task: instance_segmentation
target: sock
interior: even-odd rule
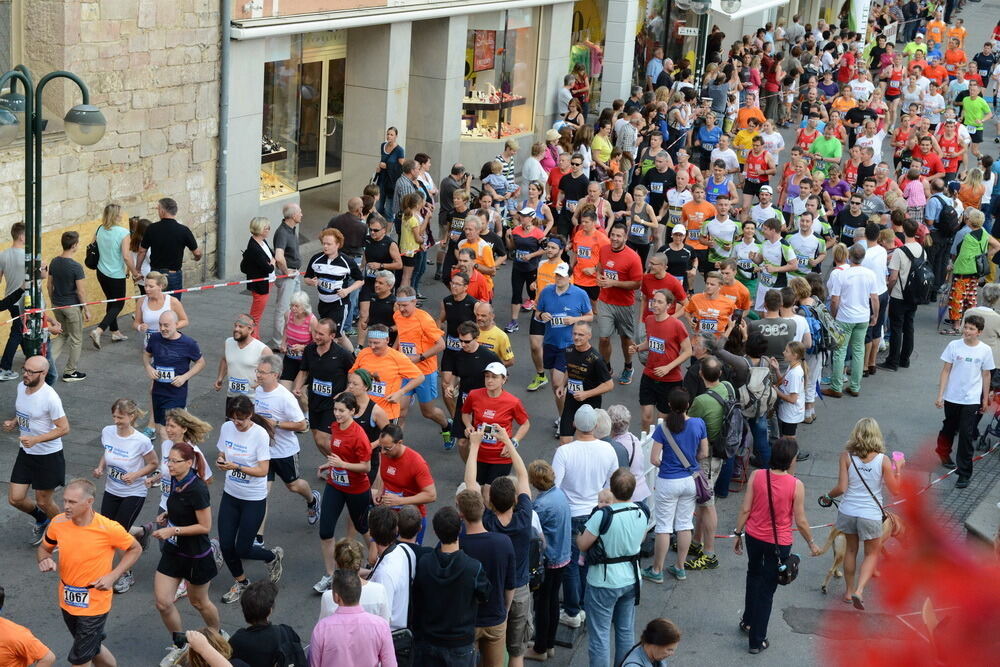
[[[716,553],[712,552],[705,551],[703,552],[706,557],[711,557],[716,555],[714,554]]]
[[[453,425],[453,421],[452,420],[448,420],[448,422],[445,426],[441,428],[441,432],[444,433],[450,433],[452,429]]]
[[[45,512],[43,511],[36,505],[33,510],[28,513],[35,518],[36,522],[40,524],[46,522],[49,518]]]
[[[312,508],[316,506],[318,501],[313,497],[308,501],[307,502],[307,507]]]

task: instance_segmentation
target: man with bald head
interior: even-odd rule
[[[19,430],[19,450],[11,472],[8,500],[10,505],[36,519],[31,540],[32,545],[38,545],[51,518],[59,513],[59,509],[52,499],[53,490],[65,483],[65,463],[61,438],[69,433],[69,424],[60,399],[55,390],[44,382],[50,364],[43,356],[32,356],[25,360],[22,370],[23,382],[18,385],[14,417],[3,422],[3,430],[8,431]],[[34,502],[27,497],[29,486],[35,491]]]
[[[515,356],[508,335],[496,325],[494,308],[489,302],[481,301],[474,305],[474,312],[477,326],[479,330],[478,343],[495,353],[507,368],[514,366]]]
[[[368,232],[366,221],[362,218],[363,204],[361,197],[352,197],[347,202],[347,210],[329,221],[327,228],[337,229],[344,235],[344,242],[339,252],[360,268],[361,268],[365,243]],[[346,322],[351,325],[357,320],[359,312],[358,305],[360,290],[354,290],[350,296],[350,308],[345,318]]]
[[[275,269],[278,275],[294,275],[294,277],[276,281],[273,287],[274,293],[273,301],[274,305],[270,312],[270,316],[273,320],[272,338],[275,343],[272,347],[276,350],[281,341],[292,294],[301,290],[301,278],[298,274],[301,262],[297,229],[303,217],[302,210],[298,204],[290,203],[283,207],[283,218],[274,233],[273,242]]]
[[[178,318],[174,311],[168,310],[161,314],[159,320],[159,331],[151,334],[145,348],[143,362],[147,375],[153,382],[151,395],[155,423],[161,438],[165,437],[164,428],[166,411],[172,408],[186,408],[189,380],[203,370],[206,364],[197,342],[177,329]]]

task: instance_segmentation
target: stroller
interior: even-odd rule
[[[989,407],[993,412],[990,421],[984,430],[980,434],[978,423],[976,429],[975,439],[977,442],[976,451],[981,453],[989,451],[993,447],[1000,443],[1000,369],[993,369],[991,373],[990,391],[991,399]]]

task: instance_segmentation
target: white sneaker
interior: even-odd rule
[[[271,562],[265,564],[270,580],[274,583],[278,583],[283,573],[283,567],[282,563],[283,559],[283,550],[281,546],[270,548],[275,557]]]
[[[121,594],[128,592],[134,584],[134,577],[131,571],[127,571],[114,583],[113,587],[114,593]]]
[[[560,611],[560,617],[559,622],[562,624],[574,629],[582,626],[586,619],[586,611],[580,610],[576,616],[570,616],[564,611]]]
[[[313,586],[313,590],[317,593],[321,594],[330,589],[332,582],[332,576],[330,575],[324,574],[318,582]]]
[[[179,600],[182,598],[187,597],[188,593],[187,588],[187,580],[182,580],[175,594],[175,601]]]
[[[214,559],[217,569],[221,570],[224,565],[224,559],[218,539],[214,538],[210,538],[210,544]]]
[[[247,589],[250,584],[249,578],[242,581],[235,581],[231,588],[221,597],[221,602],[225,604],[231,604],[239,602],[243,592]]]
[[[11,370],[0,370],[0,382],[10,381],[18,379],[19,375]]]

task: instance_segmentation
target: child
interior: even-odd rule
[[[727,135],[731,131],[736,119],[738,113],[739,107],[737,100],[737,95],[734,93],[730,93],[728,97],[723,126],[723,130]]]
[[[777,409],[777,415],[779,423],[780,435],[784,437],[796,437],[797,425],[805,420],[805,348],[801,342],[791,341],[786,346],[783,353],[785,361],[789,363],[789,369],[780,377],[780,381],[777,391],[778,400]],[[777,360],[772,359],[772,366],[777,367]]]
[[[409,193],[403,197],[401,204],[401,216],[402,220],[399,246],[403,264],[401,285],[405,286],[410,285],[417,261],[423,259],[423,240],[431,215],[424,210],[424,196],[419,193]]]
[[[502,211],[508,208],[507,197],[511,189],[509,183],[502,174],[503,165],[498,161],[495,160],[490,163],[490,169],[491,173],[482,180],[483,192],[492,195],[492,200],[493,206]]]
[[[784,111],[780,126],[786,128],[790,126],[790,122],[792,118],[792,108],[797,96],[799,85],[797,76],[789,75],[782,80],[782,98],[784,102]]]
[[[907,204],[907,217],[919,223],[923,221],[924,209],[926,202],[926,196],[924,184],[920,177],[919,169],[910,166],[905,178],[901,180],[900,187]]]

